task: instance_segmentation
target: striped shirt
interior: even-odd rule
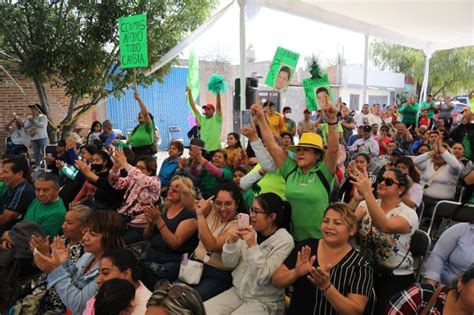
[[[369,296],[373,286],[373,271],[371,267],[362,255],[357,251],[352,249],[330,270],[330,279],[333,286],[343,295],[353,294]],[[288,315],[296,314],[301,315],[307,314],[318,315],[336,315],[337,313],[321,291],[316,287],[305,276],[298,279],[293,285],[294,290],[291,299]],[[288,269],[292,269],[296,266],[297,254],[302,247],[306,245],[311,247],[311,255],[316,255],[319,240],[315,239],[307,239],[298,243],[287,259],[285,260],[284,264]],[[314,266],[317,267],[318,263],[316,259]]]

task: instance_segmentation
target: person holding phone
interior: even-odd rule
[[[222,248],[226,240],[234,233],[237,228],[237,217],[241,215],[248,215],[242,195],[238,186],[232,182],[227,182],[220,185],[217,190],[214,202],[211,201],[214,197],[199,200],[195,207],[197,216],[198,226],[198,232],[200,241],[198,246],[194,252],[194,257],[200,261],[204,262],[204,269],[200,280],[197,285],[192,286],[199,294],[204,302],[205,301],[228,289],[232,286],[232,278],[231,271],[234,269],[224,266],[222,259]],[[248,220],[245,226],[248,227]]]
[[[284,310],[284,289],[274,287],[271,282],[273,274],[291,252],[294,246],[294,241],[289,232],[291,223],[291,206],[274,193],[265,193],[257,197],[250,211],[250,224],[246,227],[241,225],[238,230],[233,230],[224,244],[222,251],[222,258],[224,266],[236,269],[232,272],[233,282],[233,287],[205,302],[204,305],[208,314],[250,314],[254,315],[281,314]]]

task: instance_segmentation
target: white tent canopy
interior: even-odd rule
[[[240,7],[240,61],[241,91],[245,91],[245,11],[248,18],[258,17],[259,7],[265,7],[353,31],[359,32],[365,35],[364,82],[364,94],[363,99],[366,103],[368,52],[369,35],[409,47],[423,50],[426,56],[425,75],[420,100],[424,98],[427,89],[429,70],[429,61],[434,51],[474,45],[474,0],[324,0],[237,0]],[[151,71],[147,71],[147,75],[152,73],[175,57],[196,39],[210,28],[217,20],[221,19],[233,4],[233,0],[216,14],[151,67]],[[245,108],[245,93],[241,93],[241,107]],[[313,35],[317,41],[317,29]]]

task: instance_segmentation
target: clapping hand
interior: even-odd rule
[[[304,246],[297,254],[297,259],[295,267],[295,271],[297,276],[300,277],[307,275],[310,271],[316,259],[315,255],[311,256],[311,248],[308,246]]]
[[[85,162],[81,160],[77,160],[75,164],[75,167],[84,174],[84,175],[89,174],[93,171],[91,171],[91,166],[89,165]]]
[[[56,236],[51,246],[52,250],[52,254],[50,257],[38,251],[33,248],[34,254],[34,261],[38,268],[44,272],[49,273],[56,269],[58,267],[64,262],[68,259],[68,250],[65,245],[63,240],[57,236]]]
[[[118,169],[122,169],[126,168],[128,164],[127,161],[126,157],[122,149],[118,148],[115,150],[114,159],[114,167],[116,167],[116,164]]]
[[[49,235],[45,237],[33,234],[29,243],[31,249],[36,249],[43,254],[49,257],[51,256],[50,251],[51,247],[50,246],[49,239]]]
[[[365,197],[367,194],[372,193],[372,182],[368,176],[367,170],[365,169],[364,168],[362,172],[357,169],[354,169],[352,178],[350,181],[357,189],[360,194]],[[355,196],[356,200],[358,199]]]
[[[152,204],[148,205],[150,206],[144,208],[144,212],[145,216],[146,219],[149,224],[153,224],[156,220],[158,220],[161,215],[159,209],[155,206]]]
[[[328,288],[331,284],[330,277],[330,272],[332,265],[328,265],[328,267],[326,268],[317,267],[317,268],[313,267],[312,266],[308,276],[307,276],[309,281],[318,288],[323,290]]]

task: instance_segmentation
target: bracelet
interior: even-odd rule
[[[337,122],[333,122],[335,123],[328,122],[329,127],[330,126],[336,125],[339,123]]]
[[[161,226],[160,228],[159,226],[159,231],[160,231],[164,228],[166,224],[164,222]]]
[[[323,293],[325,293],[332,285],[330,282],[329,284],[326,288],[322,289],[319,290]]]

